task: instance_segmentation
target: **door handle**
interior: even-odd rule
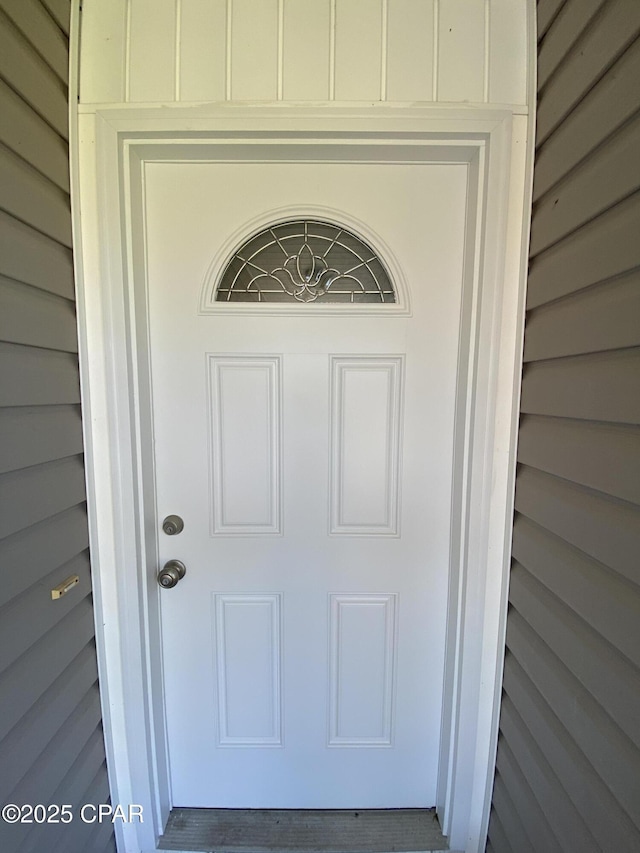
[[[157,580],[161,587],[167,589],[173,588],[186,574],[186,567],[181,561],[174,559],[167,562],[158,573]]]

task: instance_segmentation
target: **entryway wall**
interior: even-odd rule
[[[640,849],[640,284],[640,158],[640,7],[637,2],[544,0],[538,3],[539,94],[531,246],[509,610],[500,733],[488,852],[534,851],[630,851]]]
[[[524,2],[473,0],[458,3],[399,0],[212,0],[117,0],[108,4],[85,0],[81,14],[80,89],[76,172],[81,193],[76,215],[81,237],[84,286],[82,300],[83,315],[99,316],[101,295],[96,284],[110,261],[104,245],[103,216],[96,203],[99,176],[95,164],[96,129],[105,110],[134,111],[163,109],[176,125],[187,128],[189,119],[180,115],[226,106],[230,111],[253,104],[293,106],[345,108],[427,106],[444,119],[449,111],[463,109],[470,119],[491,108],[506,109],[512,118],[511,185],[509,199],[505,280],[510,283],[502,307],[505,317],[519,316],[524,244],[528,226],[527,209],[530,70],[528,62],[529,4]],[[512,364],[493,379],[510,403],[501,412],[495,442],[509,469],[509,438],[514,417],[516,388]],[[104,582],[98,604],[106,639],[101,649],[103,670],[107,671],[109,625],[120,604],[117,589]],[[97,390],[85,389],[94,434],[109,430],[109,403]],[[472,841],[457,839],[458,846],[481,850],[486,820],[482,804],[476,802]],[[116,518],[94,516],[91,530],[105,542]],[[112,705],[105,710],[111,729],[126,735],[121,709]],[[518,350],[519,326],[506,322],[503,341],[506,350]],[[104,368],[90,351],[85,353],[86,371],[98,376]],[[121,777],[116,799],[125,803],[138,779],[123,784]],[[479,747],[487,752],[484,771],[490,780],[493,772],[492,743]],[[101,572],[105,578],[119,559],[116,553],[108,560],[103,549]],[[109,488],[94,472],[93,489],[98,497]],[[493,679],[489,679],[487,715],[494,715]],[[490,605],[500,598],[500,586],[487,592]],[[112,781],[121,757],[111,750]],[[121,844],[134,828],[120,826]],[[459,782],[472,791],[473,779]],[[125,515],[131,507],[123,506],[117,510]],[[507,478],[499,488],[508,493]],[[155,803],[160,815],[165,804]]]
[[[2,0],[0,7],[0,345],[0,745],[0,804],[67,804],[77,815],[70,823],[0,823],[0,847],[5,853],[84,850],[88,853],[115,853],[112,824],[82,823],[76,812],[85,803],[108,803],[109,793],[97,673],[85,492],[71,224],[68,146],[69,128],[69,57],[71,1],[67,0]],[[63,597],[53,600],[50,592],[71,577],[78,580]]]

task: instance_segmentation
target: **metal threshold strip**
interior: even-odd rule
[[[421,853],[447,850],[447,842],[442,834],[434,809],[327,810],[217,809],[173,808],[157,849],[199,853]]]

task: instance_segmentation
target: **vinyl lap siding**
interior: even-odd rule
[[[0,803],[63,804],[105,803],[109,800],[97,679],[85,501],[71,242],[68,153],[68,54],[69,0],[0,0],[0,633]],[[84,824],[77,818],[70,825],[0,825],[0,849],[9,853],[73,852],[112,853],[115,848],[112,824]],[[53,602],[49,590],[74,573],[81,582],[64,598]]]
[[[495,784],[487,850],[496,853],[564,853],[606,851],[625,853],[640,850],[640,321],[640,5],[634,0],[540,0],[538,7],[539,43],[539,103],[527,314],[507,644]]]

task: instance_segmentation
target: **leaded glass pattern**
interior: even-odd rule
[[[244,243],[228,263],[221,277],[215,298],[217,302],[267,303],[306,303],[318,300],[324,303],[396,303],[396,293],[387,271],[377,255],[366,242],[349,230],[324,221],[312,219],[297,219],[283,222],[264,229]]]

